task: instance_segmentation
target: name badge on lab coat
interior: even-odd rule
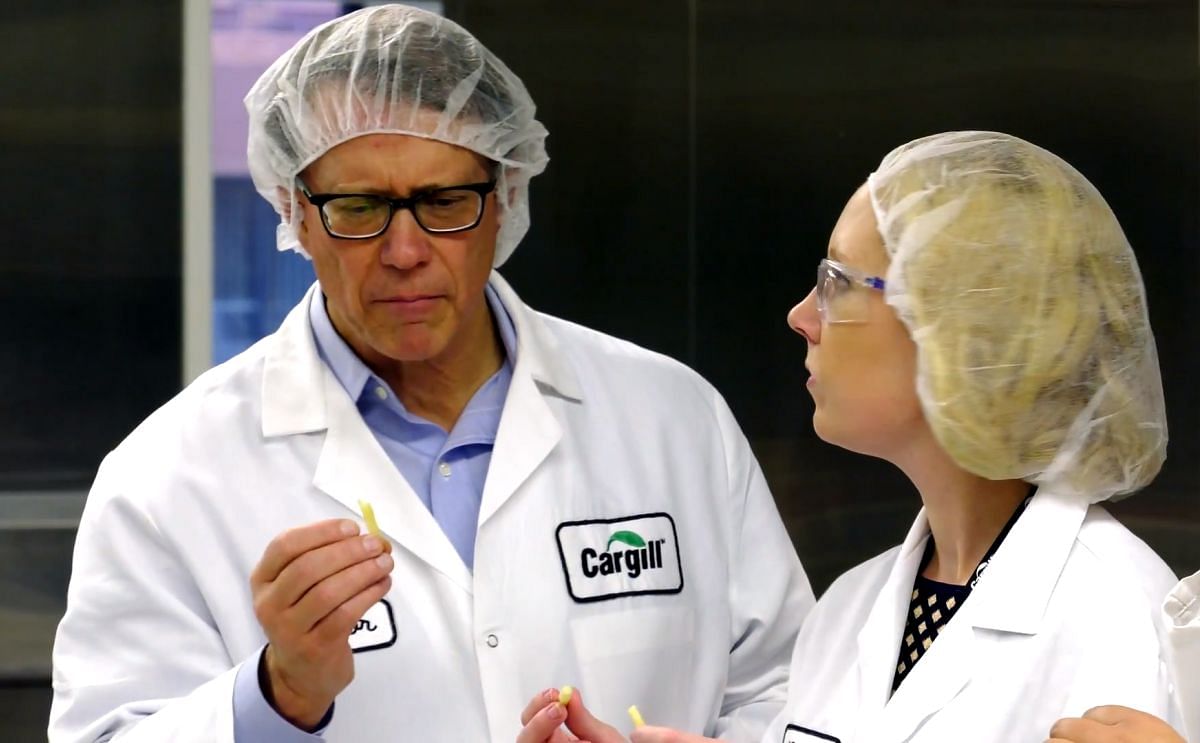
[[[564,522],[557,527],[556,536],[569,595],[577,602],[584,603],[645,594],[672,594],[681,592],[684,584],[677,533],[672,517],[665,513],[652,513],[610,519]]]
[[[793,724],[789,724],[785,729],[782,743],[815,743],[818,741],[825,741],[835,743],[840,743],[840,739],[833,736],[815,731]]]
[[[381,599],[366,612],[352,631],[348,641],[353,653],[385,648],[395,644],[397,637],[397,631],[392,608],[386,600]]]

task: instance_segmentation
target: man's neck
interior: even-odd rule
[[[446,350],[435,359],[413,362],[398,362],[384,369],[375,370],[389,385],[408,411],[438,425],[448,432],[452,429],[475,393],[504,364],[505,352],[490,306],[486,305],[477,320],[457,334]]]

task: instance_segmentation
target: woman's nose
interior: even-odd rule
[[[787,315],[787,321],[792,330],[801,335],[810,343],[819,343],[820,337],[820,316],[816,304],[816,290],[814,289],[799,303],[794,306]]]

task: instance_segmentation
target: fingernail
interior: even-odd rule
[[[383,570],[390,570],[393,565],[393,561],[390,555],[384,554],[376,558],[376,562]]]
[[[552,720],[563,720],[566,716],[566,711],[564,707],[556,702],[555,702],[547,707],[547,716]]]
[[[363,538],[362,543],[364,548],[370,553],[378,552],[382,550],[382,544],[378,538],[372,535],[370,535]]]
[[[341,532],[346,536],[352,536],[359,533],[359,528],[356,522],[348,520],[343,520],[340,525]]]

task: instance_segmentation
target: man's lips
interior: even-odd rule
[[[414,294],[390,296],[375,301],[375,305],[384,311],[395,316],[404,321],[419,321],[431,317],[444,297],[440,295]]]
[[[407,295],[398,295],[385,297],[377,300],[379,302],[402,303],[412,303],[438,299],[441,298],[441,295],[431,294],[409,294]]]

